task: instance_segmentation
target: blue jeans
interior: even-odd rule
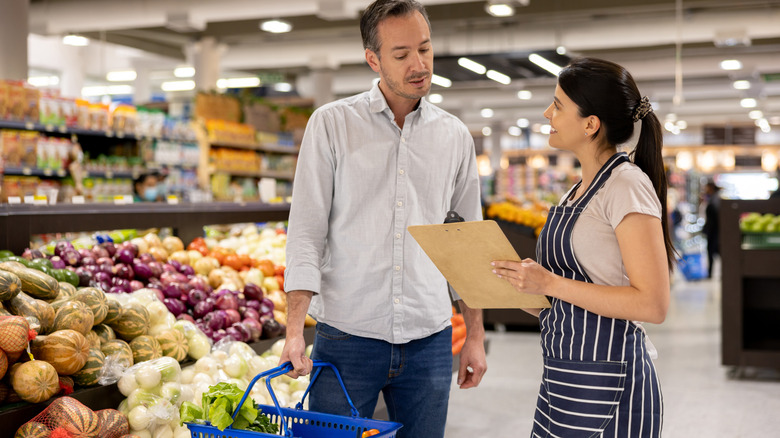
[[[391,344],[385,341],[350,335],[326,324],[318,323],[311,358],[332,363],[340,373],[348,393],[361,417],[372,418],[377,403],[379,392],[383,393],[390,420],[404,425],[397,433],[397,438],[435,438],[444,436],[452,374],[452,331],[450,327],[426,338],[403,344]],[[350,409],[332,370],[324,368],[312,388],[310,394],[309,407],[311,411],[350,416]]]

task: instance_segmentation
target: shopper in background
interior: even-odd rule
[[[663,402],[659,381],[652,359],[655,352],[639,322],[661,323],[665,318],[670,299],[670,272],[673,266],[674,252],[668,232],[666,182],[662,158],[662,131],[647,97],[642,97],[630,73],[620,66],[602,59],[576,59],[560,72],[553,102],[544,113],[551,126],[550,147],[573,152],[582,165],[582,180],[573,186],[550,211],[537,245],[537,261],[526,259],[520,262],[494,261],[494,272],[521,292],[549,296],[552,308],[527,310],[539,316],[544,364],[544,373],[535,414],[533,436],[660,437],[662,426]],[[635,128],[641,131],[631,157],[616,148],[630,139]]]
[[[443,437],[452,376],[451,298],[445,279],[406,231],[409,225],[443,223],[448,210],[455,210],[467,220],[481,220],[480,191],[473,139],[461,121],[423,99],[431,87],[433,52],[427,15],[420,3],[412,0],[378,0],[367,7],[360,21],[366,60],[381,79],[370,91],[325,105],[314,112],[308,123],[299,154],[288,230],[285,289],[288,297],[287,341],[279,362],[292,361],[292,377],[310,373],[311,363],[304,355],[303,325],[307,311],[318,321],[311,359],[332,362],[345,378],[346,389],[363,417],[372,417],[380,391],[384,395],[390,419],[404,424],[397,437],[428,438]],[[461,388],[477,387],[486,369],[482,314],[459,301],[467,326],[468,335],[460,356],[458,379]],[[331,372],[324,371],[312,387],[310,410],[346,415],[351,413]]]
[[[719,254],[719,221],[720,199],[719,193],[721,189],[714,182],[710,181],[705,184],[702,199],[706,203],[705,212],[705,223],[702,230],[706,238],[707,242],[708,272],[708,278],[712,278],[714,262],[715,256]]]
[[[141,174],[133,180],[133,198],[134,202],[157,202],[163,199],[161,191],[160,192],[161,175],[155,172],[146,172]]]

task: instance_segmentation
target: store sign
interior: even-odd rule
[[[766,82],[780,81],[780,73],[770,73],[768,74],[764,74],[762,75],[762,79]]]
[[[707,126],[705,125],[703,129],[704,145],[756,145],[756,126]]]

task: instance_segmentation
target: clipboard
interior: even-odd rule
[[[410,226],[408,230],[453,288],[469,307],[482,309],[501,308],[547,308],[551,306],[546,296],[520,293],[505,280],[497,277],[492,271],[491,261],[506,260],[520,261],[520,258],[496,222],[491,220],[484,221],[456,222],[442,224]]]

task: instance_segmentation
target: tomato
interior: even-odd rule
[[[279,286],[282,291],[284,292],[284,276],[282,275],[275,275],[274,278],[276,279]]]
[[[224,252],[219,249],[215,249],[210,252],[209,255],[210,256],[216,259],[220,264],[220,265],[224,265],[224,261],[226,257],[226,256],[225,252]]]
[[[251,257],[247,254],[242,254],[238,255],[240,262],[242,266],[247,267],[251,266],[252,262],[252,261]]]
[[[235,254],[229,254],[224,257],[222,264],[236,270],[237,271],[241,269],[243,265],[241,261],[239,256]]]
[[[263,273],[264,277],[274,276],[274,270],[275,268],[273,262],[267,259],[262,259],[257,262],[257,268]]]
[[[275,276],[279,276],[279,275],[283,276],[285,271],[285,266],[283,265],[275,265],[274,270],[274,274]]]
[[[361,436],[363,438],[365,438],[377,435],[381,432],[380,431],[376,429],[370,429],[365,431],[364,431]]]

